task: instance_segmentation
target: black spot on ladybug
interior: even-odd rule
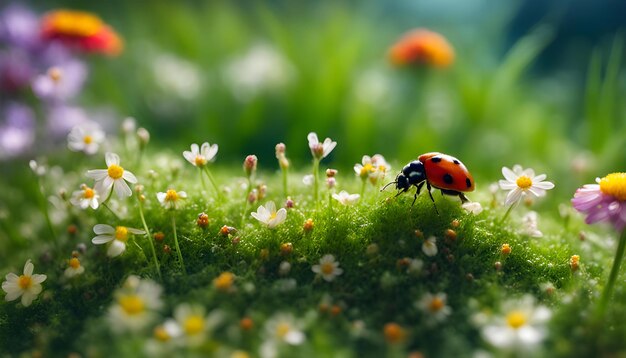
[[[470,179],[466,177],[466,184],[467,188],[469,188],[473,185],[472,184]]]
[[[454,164],[459,165],[460,165],[460,161],[459,161],[456,159],[454,159],[453,162]]]
[[[436,157],[432,157],[431,160],[432,162],[437,163],[441,162],[442,159],[440,157],[434,156]]]
[[[452,176],[448,173],[445,173],[443,177],[443,181],[447,184],[452,184],[453,182],[454,181]]]

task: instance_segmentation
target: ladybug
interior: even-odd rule
[[[398,174],[395,181],[387,184],[383,189],[392,184],[396,184],[396,189],[399,190],[397,196],[409,190],[413,186],[417,187],[412,206],[425,183],[430,197],[434,204],[434,199],[431,192],[431,187],[438,189],[444,194],[459,197],[463,203],[469,202],[463,192],[470,192],[474,190],[475,184],[472,176],[463,163],[453,156],[437,152],[429,152],[419,156],[417,160],[412,161],[403,167],[402,171]]]

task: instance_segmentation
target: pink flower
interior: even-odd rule
[[[621,231],[626,227],[626,173],[613,173],[601,178],[596,178],[597,184],[587,184],[580,188],[575,192],[574,197],[571,201],[575,209],[582,213],[587,215],[586,220],[587,225],[602,221],[608,221],[614,226],[616,230]]]

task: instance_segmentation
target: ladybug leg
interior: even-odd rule
[[[412,203],[412,207],[413,206],[416,200],[418,195],[419,195],[422,188],[424,184],[424,181],[423,181],[417,185],[416,186],[417,189],[415,195],[414,194],[414,199]]]
[[[462,193],[460,191],[458,195],[461,200],[462,203],[465,203],[469,202],[469,199]]]
[[[458,191],[441,189],[442,194],[444,194],[454,196],[458,196],[463,204],[469,202],[469,200],[463,193]]]
[[[431,191],[431,186],[429,182],[427,181],[426,180],[427,189],[432,202],[433,202],[434,207],[437,214],[439,215],[438,209],[437,208],[433,197]]]

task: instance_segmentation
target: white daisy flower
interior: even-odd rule
[[[312,154],[314,158],[319,159],[324,158],[329,155],[336,146],[337,142],[333,141],[329,138],[326,138],[323,143],[320,143],[318,139],[317,134],[313,132],[310,132],[307,137],[309,144],[310,149]]]
[[[308,174],[303,177],[302,181],[305,186],[310,186],[314,184],[314,177],[312,174]]]
[[[359,165],[359,163],[355,164],[353,169],[354,169],[356,175],[360,177],[362,180],[366,180],[372,173],[376,171],[376,169],[373,163],[372,164],[372,159],[369,155],[365,155],[362,157],[362,161]]]
[[[23,274],[19,276],[13,273],[6,274],[5,280],[2,284],[2,289],[6,292],[5,301],[11,301],[15,300],[21,296],[21,302],[24,307],[29,306],[32,302],[42,291],[42,287],[41,283],[46,280],[47,276],[43,274],[33,274],[34,266],[29,258],[25,264],[23,270]]]
[[[422,244],[422,250],[424,254],[430,257],[437,255],[438,251],[437,245],[436,244],[437,238],[434,236],[430,236],[429,238],[425,240]]]
[[[534,297],[527,295],[518,300],[509,301],[503,304],[503,308],[504,316],[494,317],[493,321],[482,328],[481,332],[484,339],[492,345],[498,348],[514,350],[522,349],[527,350],[534,348],[545,339],[547,335],[546,324],[551,316],[551,311],[545,306],[536,306]]]
[[[197,346],[203,343],[207,337],[207,333],[212,327],[216,325],[220,317],[214,314],[207,317],[204,307],[199,305],[183,303],[174,308],[174,318],[166,321],[164,326],[167,327],[169,334],[179,340],[180,343],[189,346]]]
[[[182,200],[187,198],[187,195],[185,191],[177,191],[173,189],[169,189],[165,192],[158,192],[156,195],[159,202],[165,209],[172,210],[176,210],[181,208],[183,204]]]
[[[339,193],[333,193],[332,196],[335,200],[339,201],[342,205],[349,206],[347,205],[352,205],[361,198],[359,194],[349,194],[347,191],[343,190]]]
[[[256,212],[252,212],[250,215],[271,229],[281,224],[286,220],[287,212],[285,208],[281,208],[277,212],[275,204],[273,201],[268,201],[265,206],[259,206]]]
[[[335,260],[334,256],[330,254],[326,254],[320,259],[319,264],[312,266],[312,271],[317,274],[322,276],[324,280],[329,282],[334,280],[336,276],[343,274],[343,269],[339,268],[339,262]]]
[[[64,274],[65,277],[70,278],[83,274],[85,269],[81,264],[80,260],[76,257],[72,257],[68,262],[68,267],[65,269]]]
[[[260,349],[260,353],[261,357],[268,358],[280,356],[279,355],[280,346],[285,344],[295,346],[302,344],[307,339],[303,331],[303,324],[292,315],[287,313],[277,313],[271,318],[267,320],[264,326],[264,339]]]
[[[444,321],[451,313],[451,308],[446,305],[447,297],[446,293],[439,293],[435,294],[427,293],[422,296],[422,298],[416,303],[416,307],[428,315],[432,321],[430,323],[436,323]]]
[[[466,202],[460,206],[470,214],[476,215],[480,214],[483,210],[483,209],[482,205],[478,202]]]
[[[216,144],[211,145],[207,142],[204,142],[200,147],[195,142],[191,146],[191,151],[184,151],[183,156],[186,160],[196,167],[203,168],[209,162],[213,161],[218,151],[218,145]]]
[[[119,333],[129,331],[136,332],[144,329],[153,323],[159,316],[158,311],[162,306],[161,295],[163,290],[161,286],[150,280],[144,279],[131,275],[127,279],[121,288],[117,289],[114,294],[114,302],[108,311],[108,319],[113,330]]]
[[[506,180],[500,180],[499,183],[501,189],[510,191],[507,196],[505,202],[505,206],[510,206],[515,204],[518,202],[529,192],[538,197],[544,196],[546,191],[555,187],[552,182],[544,181],[548,175],[542,174],[535,176],[535,171],[529,168],[524,170],[520,165],[515,165],[512,170],[506,167],[502,167],[502,173]]]
[[[83,210],[90,206],[93,209],[97,209],[99,206],[99,201],[100,197],[98,193],[93,189],[84,184],[82,184],[80,188],[82,190],[74,191],[70,199],[70,203],[75,206],[79,207]]]
[[[121,226],[113,227],[105,224],[96,224],[93,229],[94,233],[98,235],[92,239],[92,243],[97,245],[101,244],[110,243],[106,253],[110,257],[116,257],[123,253],[126,249],[126,242],[128,241],[130,233],[131,234],[141,235],[146,233],[142,230]]]
[[[68,136],[68,148],[73,151],[77,152],[81,151],[90,155],[94,154],[98,151],[100,144],[105,140],[105,134],[98,123],[94,122],[88,122],[83,124],[73,127]]]
[[[127,197],[132,195],[132,191],[126,182],[133,183],[137,183],[137,179],[134,174],[129,171],[124,170],[120,165],[120,159],[118,155],[114,153],[107,152],[105,155],[106,169],[89,170],[86,175],[96,181],[94,187],[97,192],[104,197],[108,198],[113,188],[119,198]]]

